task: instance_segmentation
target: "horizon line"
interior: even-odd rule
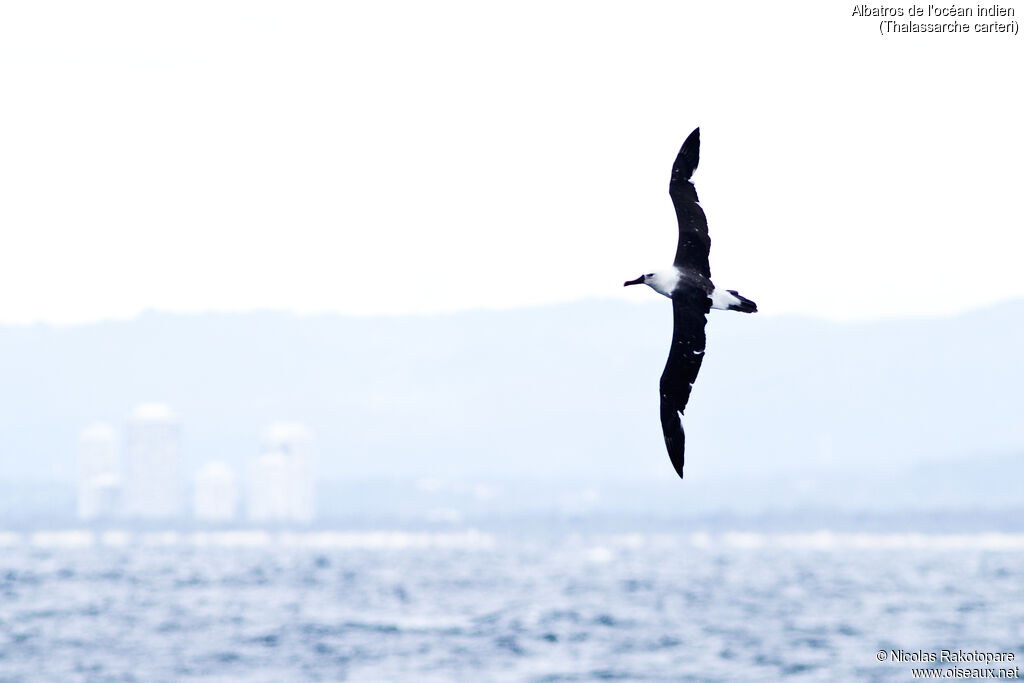
[[[509,306],[460,308],[425,312],[345,312],[337,310],[308,310],[289,308],[261,307],[229,309],[181,310],[147,307],[125,315],[115,315],[79,320],[40,317],[29,321],[0,320],[0,329],[63,328],[78,328],[110,324],[137,322],[148,317],[163,316],[167,317],[242,316],[273,315],[302,319],[325,318],[342,318],[362,320],[383,319],[439,319],[482,314],[510,314],[596,304],[622,305],[629,307],[653,307],[662,303],[654,300],[631,301],[616,297],[586,297],[581,299]],[[795,319],[850,326],[913,321],[917,322],[946,320],[1024,303],[1024,298],[1016,296],[969,308],[959,308],[943,313],[885,314],[873,317],[852,316],[848,317],[821,315],[806,312],[759,310],[757,315],[774,319]]]

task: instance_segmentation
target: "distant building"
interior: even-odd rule
[[[295,423],[277,423],[270,426],[264,433],[262,454],[250,463],[247,497],[248,516],[253,521],[287,521],[305,523],[312,521],[315,515],[314,472],[314,447],[312,435],[306,427]]]
[[[223,462],[215,461],[206,464],[195,476],[194,497],[194,515],[196,519],[206,521],[233,521],[237,515],[239,493],[236,476],[233,470]]]
[[[124,515],[131,518],[156,519],[167,519],[180,517],[183,512],[182,475],[180,444],[180,425],[178,419],[165,404],[142,404],[137,407],[127,419],[124,448]]]
[[[113,428],[106,424],[97,423],[82,431],[79,440],[77,513],[80,519],[87,520],[116,517],[120,512],[121,492],[116,436]]]
[[[256,522],[279,521],[286,521],[290,519],[290,471],[288,459],[276,453],[265,453],[252,461],[250,465],[247,501],[249,519]]]

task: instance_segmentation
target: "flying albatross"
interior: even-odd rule
[[[674,162],[669,189],[678,220],[679,234],[675,258],[671,268],[643,275],[634,280],[624,282],[624,286],[645,284],[673,301],[673,334],[670,352],[660,382],[660,414],[665,442],[672,463],[679,477],[683,477],[685,439],[681,419],[704,356],[706,341],[705,330],[706,316],[711,308],[752,313],[757,311],[757,304],[734,291],[716,288],[710,278],[709,256],[710,244],[707,222],[691,178],[699,162],[699,127],[685,140]]]

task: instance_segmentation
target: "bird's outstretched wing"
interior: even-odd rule
[[[673,465],[681,479],[683,475],[685,437],[681,422],[681,417],[690,396],[692,385],[696,379],[703,359],[706,342],[705,328],[706,316],[710,309],[710,300],[704,291],[695,287],[675,291],[672,297],[673,309],[673,333],[671,349],[660,382],[661,406],[661,419],[666,446]]]
[[[691,178],[699,162],[699,127],[688,136],[683,144],[673,165],[669,190],[676,212],[679,230],[677,249],[674,261],[676,267],[690,269],[710,278],[709,256],[710,242],[706,217],[699,203],[697,194]]]

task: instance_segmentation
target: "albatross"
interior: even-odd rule
[[[698,165],[700,137],[698,127],[685,140],[675,160],[668,189],[677,214],[679,235],[674,262],[670,268],[642,275],[636,279],[624,282],[624,286],[646,284],[659,293],[671,299],[673,310],[673,335],[668,359],[660,380],[660,415],[664,437],[670,459],[679,477],[683,477],[685,435],[682,426],[682,416],[704,357],[706,341],[705,330],[707,315],[711,309],[729,310],[751,313],[757,312],[757,305],[734,290],[718,289],[711,281],[709,262],[710,241],[706,216],[699,202],[692,176]]]

